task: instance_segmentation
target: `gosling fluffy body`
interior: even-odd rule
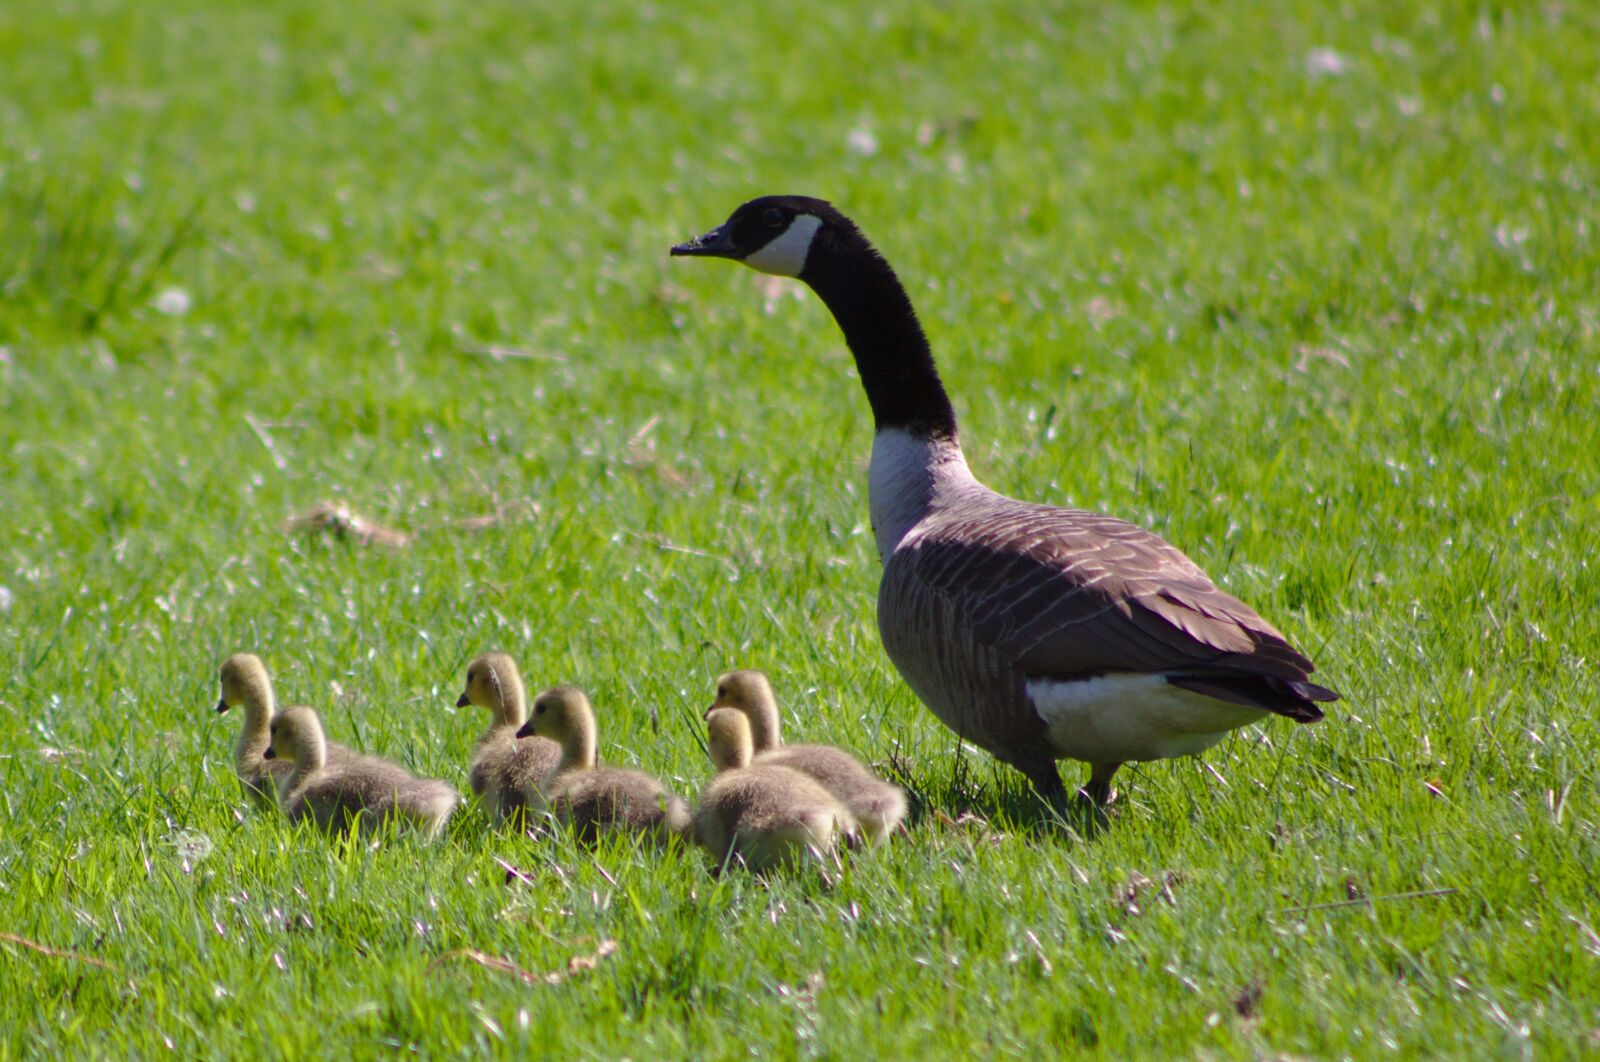
[[[686,802],[666,790],[658,780],[638,771],[597,764],[597,730],[592,706],[583,691],[565,685],[544,691],[535,700],[531,719],[517,732],[520,740],[534,735],[555,740],[562,750],[558,764],[537,788],[528,792],[529,804],[545,808],[574,830],[579,839],[592,844],[604,832],[618,830],[636,833],[666,844],[674,836],[685,836],[691,823]]]
[[[780,735],[781,719],[770,683],[762,671],[740,670],[724,674],[717,681],[716,699],[706,715],[727,708],[745,715],[752,740],[755,765],[786,767],[812,778],[847,807],[859,824],[864,839],[871,844],[880,844],[896,829],[907,813],[905,793],[898,787],[880,779],[849,753],[833,746],[811,744],[783,745]]]
[[[785,766],[754,762],[750,723],[742,712],[722,707],[707,712],[708,750],[718,773],[703,789],[693,820],[694,839],[721,865],[736,860],[759,872],[796,864],[831,851],[837,838],[853,841],[857,825],[849,809],[811,777]]]
[[[474,705],[490,710],[492,723],[478,740],[469,766],[469,785],[498,825],[510,820],[525,828],[528,794],[554,772],[560,760],[561,746],[544,737],[517,738],[518,732],[527,721],[526,691],[516,663],[508,654],[493,652],[478,656],[468,667],[465,688],[456,703],[458,708]]]
[[[293,764],[290,772],[279,781],[278,796],[281,808],[290,821],[312,820],[324,831],[343,831],[355,823],[364,834],[392,815],[418,830],[427,839],[433,839],[442,829],[460,798],[454,789],[440,780],[417,778],[398,764],[377,757],[352,755],[340,764],[328,764],[321,720],[311,708],[297,707],[284,710],[270,725],[271,742],[263,754],[266,760],[283,760]]]
[[[220,696],[215,710],[220,714],[237,706],[243,709],[244,719],[233,747],[235,770],[246,796],[259,807],[268,808],[276,806],[278,782],[289,774],[289,763],[265,759],[264,754],[271,741],[269,727],[275,712],[275,697],[270,678],[262,660],[254,654],[241,652],[228,656],[219,669]],[[344,745],[325,743],[325,755],[328,763],[339,763],[354,755]]]

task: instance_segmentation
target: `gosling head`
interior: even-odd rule
[[[291,707],[282,712],[272,720],[270,727],[270,742],[263,755],[265,759],[274,760],[280,759],[290,763],[298,763],[315,749],[320,748],[322,740],[321,723],[314,710],[306,707]]]
[[[455,704],[459,708],[474,705],[488,709],[498,716],[505,711],[516,709],[511,702],[521,702],[521,683],[519,671],[513,659],[505,653],[492,652],[479,655],[468,666],[465,687]]]
[[[712,711],[725,708],[735,709],[748,714],[766,710],[769,705],[775,704],[775,698],[769,681],[763,672],[751,669],[729,671],[718,678],[715,699],[704,715],[709,720]]]
[[[517,737],[522,738],[536,735],[554,740],[560,743],[586,726],[592,728],[592,708],[586,695],[576,687],[560,686],[543,691],[534,701],[528,721],[518,730]]]
[[[220,696],[215,709],[220,713],[244,704],[260,704],[270,708],[272,695],[270,681],[264,665],[259,657],[250,653],[235,653],[224,661],[219,671]]]
[[[753,743],[748,720],[743,712],[729,708],[714,708],[707,713],[708,734],[707,749],[713,763],[718,771],[743,768],[748,766],[753,756]]]
[[[825,251],[843,242],[868,246],[856,226],[828,202],[810,197],[782,195],[760,197],[743,204],[722,224],[699,237],[671,248],[671,256],[697,256],[730,258],[765,273],[808,280],[808,267],[814,270]]]

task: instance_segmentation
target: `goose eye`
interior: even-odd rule
[[[781,211],[776,208],[768,208],[763,215],[764,223],[769,227],[775,228],[780,226],[783,220]]]
[[[717,694],[718,698],[727,696],[727,691],[725,686],[719,686],[717,690]]]

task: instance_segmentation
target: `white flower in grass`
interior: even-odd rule
[[[1349,65],[1345,57],[1333,48],[1321,47],[1312,50],[1305,56],[1305,72],[1313,78],[1341,76],[1348,71]]]
[[[161,291],[155,299],[153,304],[155,309],[162,314],[175,317],[184,315],[192,308],[192,297],[186,290],[178,287],[169,287]]]
[[[177,830],[170,839],[181,861],[185,873],[191,872],[193,866],[206,858],[213,852],[214,845],[211,839],[202,832],[188,830]]]

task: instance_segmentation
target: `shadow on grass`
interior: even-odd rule
[[[1107,824],[1104,818],[1070,813],[1065,822],[1044,802],[1022,774],[992,758],[963,754],[958,750],[945,757],[917,762],[897,748],[884,768],[890,779],[907,791],[909,806],[906,826],[910,829],[927,823],[946,825],[976,818],[998,830],[1072,842],[1092,840],[1104,833]],[[1065,778],[1070,792],[1075,787],[1071,776]],[[1064,769],[1070,773],[1075,765],[1066,764]]]

